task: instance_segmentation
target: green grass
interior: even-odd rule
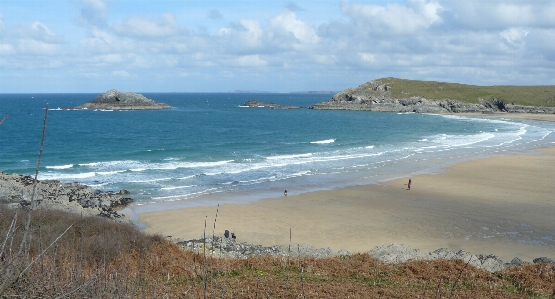
[[[479,86],[451,83],[428,81],[409,80],[394,78],[383,78],[375,80],[392,87],[391,92],[392,97],[397,98],[405,98],[417,96],[432,100],[437,99],[447,99],[456,100],[469,103],[478,103],[480,98],[490,100],[494,98],[502,101],[505,103],[512,103],[520,105],[555,107],[555,86]]]

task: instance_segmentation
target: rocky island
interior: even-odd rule
[[[79,106],[65,109],[87,109],[110,110],[150,110],[169,109],[173,107],[164,103],[157,102],[142,95],[131,92],[123,92],[112,89],[105,93],[100,95],[92,101]]]
[[[437,113],[492,113],[496,112],[517,113],[532,113],[555,114],[555,86],[475,86],[451,83],[408,80],[392,78],[385,78],[371,81],[363,84],[356,88],[349,88],[334,95],[331,100],[313,105],[309,109],[334,110],[356,110],[398,112]]]
[[[280,105],[273,103],[265,102],[261,102],[257,100],[250,100],[240,105],[240,107],[251,107],[262,108],[283,109],[298,109],[301,107],[296,106],[284,105]]]

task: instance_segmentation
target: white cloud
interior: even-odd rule
[[[511,46],[519,48],[523,46],[524,46],[525,42],[524,40],[527,35],[530,32],[522,28],[510,28],[505,30],[500,33],[501,38],[508,44]]]
[[[536,27],[555,26],[555,2],[542,0],[528,1],[515,0],[497,1],[484,1],[478,0],[456,1],[446,1],[442,1],[449,16],[444,19],[459,27],[483,30],[502,30],[508,27]]]
[[[125,78],[132,76],[126,71],[124,70],[114,70],[116,71],[112,71],[112,75],[116,77]]]
[[[337,64],[338,60],[336,55],[329,55],[321,54],[317,54],[312,56],[314,60],[317,64],[326,65],[333,65]]]
[[[258,50],[262,49],[264,33],[258,21],[251,19],[242,19],[231,26],[220,29],[217,35],[222,38],[219,47],[223,47],[222,51],[230,50],[234,52],[239,52]]]
[[[113,25],[114,32],[121,36],[133,37],[134,38],[161,38],[174,36],[183,32],[176,20],[175,15],[169,13],[161,15],[159,18],[152,19],[145,16],[135,16],[126,18],[120,25]]]
[[[270,20],[270,26],[269,30],[270,38],[274,39],[277,38],[280,43],[287,40],[287,44],[292,45],[309,45],[318,43],[320,39],[315,30],[303,21],[299,19],[293,11],[286,11]]]
[[[0,44],[0,55],[12,55],[17,53],[17,52],[14,46],[10,44]]]
[[[126,41],[119,39],[115,36],[107,31],[95,28],[92,28],[89,32],[89,36],[86,38],[80,41],[81,46],[86,52],[93,53],[108,53],[121,52],[121,48],[125,48]]]
[[[238,57],[234,60],[234,64],[238,66],[249,67],[259,67],[266,66],[267,62],[259,57],[261,56],[259,55],[247,55]]]
[[[360,59],[362,63],[367,64],[373,64],[376,60],[375,55],[371,53],[358,53],[359,59]]]
[[[343,0],[341,4],[341,11],[350,18],[353,25],[356,26],[356,30],[362,31],[362,35],[368,34],[373,35],[409,34],[426,29],[433,25],[441,23],[442,21],[440,14],[442,7],[438,2],[425,0],[413,0],[407,1],[406,5],[401,5],[396,3],[388,4],[384,6],[380,5],[354,3],[350,5],[348,1]]]
[[[47,19],[35,18],[23,25],[13,25],[17,16],[0,15],[0,65],[5,69],[59,68],[60,75],[70,73],[77,78],[101,78],[106,75],[137,78],[136,82],[150,82],[148,86],[139,86],[142,90],[157,89],[156,81],[179,89],[187,83],[191,91],[200,86],[234,89],[213,83],[225,76],[227,84],[263,84],[284,89],[301,84],[312,88],[337,89],[356,85],[377,77],[392,76],[416,79],[449,80],[472,84],[511,84],[510,80],[525,79],[555,85],[555,2],[544,0],[529,1],[513,0],[427,0],[383,1],[344,0],[336,9],[334,16],[318,18],[319,9],[304,1],[302,9],[293,2],[277,5],[261,14],[256,10],[235,11],[225,7],[201,7],[197,16],[178,10],[142,10],[135,6],[131,13],[121,10],[128,1],[80,0],[80,7],[75,12],[80,26],[73,26],[77,33],[61,36],[60,24]],[[222,11],[226,14],[227,25],[221,25]],[[149,80],[148,73],[165,79]],[[183,76],[189,80],[173,81]],[[64,29],[64,35],[72,31]]]

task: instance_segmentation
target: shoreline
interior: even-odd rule
[[[463,249],[474,254],[494,254],[507,261],[515,257],[530,261],[540,256],[555,257],[555,234],[552,229],[555,225],[552,215],[555,210],[555,201],[549,200],[554,194],[553,184],[555,172],[549,165],[555,165],[555,146],[540,150],[533,154],[509,153],[499,156],[459,163],[448,167],[440,174],[418,175],[412,177],[412,190],[406,190],[407,177],[376,184],[355,186],[297,194],[293,189],[287,197],[264,198],[250,203],[227,203],[216,206],[218,200],[226,197],[222,194],[215,196],[214,205],[138,213],[138,223],[146,226],[145,231],[149,233],[158,233],[184,239],[194,239],[202,236],[205,220],[207,236],[212,233],[217,212],[215,235],[220,237],[225,229],[236,232],[238,241],[268,246],[289,244],[289,231],[292,230],[292,244],[310,244],[317,248],[345,249],[354,252],[367,252],[376,246],[397,243],[425,251],[447,248],[455,251]],[[542,115],[541,120],[555,122],[555,115]],[[456,114],[456,115],[489,118],[493,115]],[[512,115],[495,114],[494,118],[511,118]],[[530,115],[536,121],[538,115]],[[176,207],[174,202],[167,207]],[[524,119],[532,119],[519,115]]]

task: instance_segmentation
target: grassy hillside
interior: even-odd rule
[[[12,276],[8,289],[0,290],[0,298],[374,298],[553,298],[555,294],[555,265],[532,265],[512,268],[494,274],[475,268],[460,261],[414,261],[399,265],[387,265],[365,254],[321,259],[297,257],[295,247],[290,257],[256,257],[245,259],[227,259],[182,250],[176,245],[159,236],[146,235],[133,226],[120,224],[98,217],[83,217],[58,211],[38,211],[34,213],[26,243],[20,248],[27,213],[15,211],[0,205],[0,287]],[[34,264],[17,279],[18,274],[34,260]]]
[[[507,103],[512,103],[520,105],[533,106],[542,106],[551,107],[555,106],[555,86],[477,86],[460,84],[429,81],[425,81],[409,80],[393,78],[382,78],[374,81],[379,81],[392,87],[391,93],[394,98],[403,98],[415,96],[420,96],[429,99],[448,99],[457,100],[469,103],[478,103],[478,98],[489,99],[495,98]]]

